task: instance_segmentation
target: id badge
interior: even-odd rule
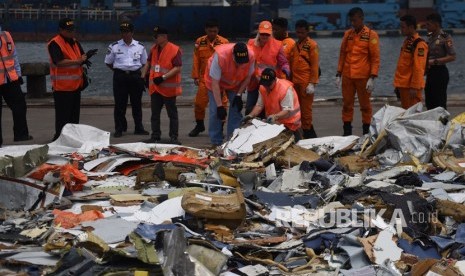
[[[155,65],[155,70],[153,71],[157,72],[160,72],[160,65],[156,64],[158,65]]]

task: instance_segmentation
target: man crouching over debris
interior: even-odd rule
[[[292,83],[286,80],[276,78],[276,74],[274,70],[270,68],[266,68],[262,73],[259,84],[260,84],[258,100],[252,111],[242,120],[244,124],[260,114],[264,108],[268,123],[275,123],[282,124],[294,133],[296,142],[301,139],[301,116],[300,107],[296,91],[294,89]]]

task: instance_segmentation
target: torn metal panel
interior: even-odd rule
[[[103,219],[95,221],[90,222],[86,222],[80,223],[82,227],[93,227],[92,233],[101,238],[105,242],[109,244],[120,242],[125,240],[126,236],[130,234],[136,228],[138,224],[133,222],[129,222],[120,218],[106,218],[108,219]]]
[[[359,268],[364,267],[370,265],[370,262],[365,253],[363,245],[359,242],[355,236],[351,235],[343,235],[337,246],[339,248],[346,252],[350,259],[350,263],[352,268]]]
[[[129,216],[122,216],[122,218],[129,221],[150,223],[155,224],[161,224],[167,221],[171,221],[171,218],[182,216],[184,216],[185,212],[181,206],[182,197],[174,197],[176,198],[169,199],[157,205],[153,208],[143,209],[142,208]]]
[[[421,190],[428,190],[441,188],[447,191],[462,190],[465,188],[465,186],[461,184],[451,184],[439,182],[424,182],[421,187],[416,187],[416,189]]]
[[[380,265],[384,264],[386,260],[396,261],[400,260],[401,255],[402,251],[396,244],[393,240],[393,233],[387,230],[382,230],[379,234],[373,247],[373,253],[376,263]]]
[[[321,155],[328,154],[331,156],[339,152],[343,152],[351,149],[357,142],[360,137],[353,135],[351,136],[330,136],[311,139],[301,140],[296,144],[299,146],[308,149],[314,149],[317,154],[321,156]]]
[[[268,124],[259,120],[253,119],[250,125],[246,127],[236,129],[233,134],[231,138],[224,147],[224,154],[225,156],[241,154],[245,153],[249,153],[254,152],[253,145],[270,139],[275,137],[285,130],[285,127],[282,125],[272,124]]]
[[[292,194],[284,193],[273,193],[261,191],[255,191],[254,194],[258,199],[259,202],[264,204],[270,207],[273,206],[289,206],[293,207],[295,205],[302,205],[311,208],[316,208],[319,202],[319,197],[315,195],[303,195],[301,196]]]
[[[218,275],[222,269],[225,265],[228,259],[224,254],[218,251],[207,248],[203,246],[195,245],[196,244],[187,246],[187,253],[201,263],[214,275]]]
[[[0,175],[11,177],[21,177],[25,175],[38,166],[42,164],[47,160],[48,156],[48,145],[41,146],[37,145],[25,145],[23,146],[15,146],[0,148]]]
[[[55,199],[60,198],[63,192],[63,187],[60,185],[55,185],[37,184],[23,180],[0,176],[0,187],[2,192],[0,194],[0,204],[11,210],[33,210],[47,206],[53,203]]]
[[[45,266],[50,266],[48,267],[54,266],[58,263],[59,259],[58,257],[42,251],[33,251],[29,252],[25,251],[27,252],[22,252],[6,258],[8,260],[12,260],[20,262],[23,262],[31,264]]]
[[[171,231],[163,233],[163,244],[159,247],[157,245],[157,251],[163,270],[165,276],[188,275],[192,275],[192,272],[195,271],[195,263],[189,258],[189,254],[186,252],[187,248],[187,242],[184,235],[184,228],[178,227]],[[194,276],[201,276],[195,273]]]
[[[359,268],[353,268],[349,270],[341,269],[340,272],[341,272],[343,276],[376,276],[377,274],[377,273],[373,266],[369,265],[370,266],[367,266]]]
[[[367,181],[372,180],[380,180],[380,181],[389,179],[400,175],[405,172],[408,172],[415,171],[415,167],[411,166],[399,166],[386,170],[374,175],[367,176],[365,180]]]
[[[63,128],[60,135],[57,140],[53,142],[48,144],[49,148],[49,154],[56,155],[76,152],[85,154],[86,153],[90,153],[92,150],[99,149],[99,150],[110,145],[110,132],[101,130],[97,128],[88,125],[80,124],[66,124]]]

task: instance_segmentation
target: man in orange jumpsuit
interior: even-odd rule
[[[272,27],[273,37],[278,40],[282,42],[283,49],[285,57],[288,59],[289,62],[291,52],[293,48],[296,43],[295,42],[288,34],[288,20],[282,17],[278,17],[272,20]]]
[[[259,81],[262,71],[266,68],[271,68],[280,73],[283,72],[287,78],[290,78],[290,70],[288,61],[284,53],[282,42],[272,37],[272,24],[268,21],[262,21],[259,25],[258,32],[256,38],[250,39],[247,45],[253,49],[256,60],[256,69],[247,88],[247,98],[245,115],[247,115],[252,110],[256,103],[258,98]]]
[[[352,135],[352,125],[355,94],[357,94],[362,114],[363,134],[368,134],[372,116],[372,108],[370,100],[371,93],[374,89],[374,81],[378,74],[380,62],[379,38],[377,33],[364,25],[364,14],[362,9],[358,7],[354,7],[349,11],[348,15],[351,22],[352,28],[346,31],[343,38],[340,49],[340,53],[336,78],[336,87],[340,88],[342,76],[342,88],[343,104],[342,115],[344,136]]]
[[[309,25],[307,21],[303,20],[298,20],[295,25],[295,29],[298,40],[297,44],[292,49],[290,61],[292,76],[292,80],[300,103],[302,119],[302,123],[303,139],[316,138],[317,136],[312,123],[312,108],[314,97],[315,87],[319,80],[319,51],[317,43],[308,36],[309,32]]]
[[[406,109],[421,101],[422,99],[422,91],[425,85],[424,77],[427,60],[428,47],[425,41],[421,39],[416,30],[416,18],[411,15],[406,15],[400,18],[401,32],[406,38],[403,43],[398,61],[394,79],[394,87],[400,92],[400,96],[402,108]]]
[[[212,56],[215,51],[214,48],[219,45],[229,43],[227,39],[219,35],[219,25],[217,21],[212,18],[205,23],[205,31],[206,35],[198,38],[195,43],[193,58],[193,63],[191,76],[192,76],[195,85],[198,86],[198,90],[195,99],[194,109],[196,125],[188,135],[191,137],[195,137],[205,130],[204,120],[205,118],[205,110],[209,101],[208,94],[208,90],[205,85],[204,74],[208,59]],[[223,105],[227,106],[227,97],[223,96]]]

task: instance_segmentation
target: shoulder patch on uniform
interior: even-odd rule
[[[110,54],[112,52],[112,48],[110,45],[107,49],[107,54]]]
[[[112,46],[119,44],[117,43],[119,42],[115,42],[110,45]]]
[[[446,41],[447,48],[448,46],[449,48],[452,47],[453,43],[452,44],[452,39],[451,41],[450,39]]]
[[[425,54],[425,49],[423,48],[418,48],[418,56],[424,56]]]
[[[378,42],[379,41],[375,38],[372,38],[370,41],[371,44],[377,44]]]
[[[198,42],[197,44],[196,42],[194,45],[195,48],[198,48],[199,46]]]

